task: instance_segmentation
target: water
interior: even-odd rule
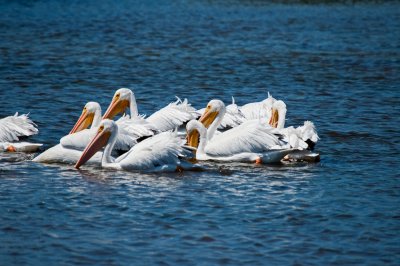
[[[238,265],[308,265],[343,264],[396,265],[400,264],[400,196],[399,163],[400,5],[395,2],[387,4],[317,4],[313,5],[267,4],[260,1],[141,1],[2,1],[0,5],[0,117],[18,112],[31,113],[41,132],[31,140],[44,143],[46,148],[58,143],[59,138],[69,132],[87,100],[97,100],[105,109],[117,87],[128,87],[135,90],[140,113],[149,114],[174,100],[174,96],[187,97],[195,107],[201,108],[213,97],[229,103],[233,95],[239,104],[265,99],[268,90],[277,98],[284,100],[288,106],[287,125],[299,125],[305,120],[315,121],[321,139],[316,147],[322,158],[321,163],[274,166],[256,166],[244,164],[212,164],[207,172],[149,175],[87,168],[77,171],[69,166],[36,164],[29,161],[32,155],[2,154],[0,158],[0,262],[5,265],[83,264]]]

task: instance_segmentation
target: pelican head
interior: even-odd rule
[[[224,103],[220,100],[218,100],[214,99],[209,102],[203,114],[200,118],[199,120],[207,129],[211,125],[218,115],[223,116],[225,113],[225,107]]]
[[[186,136],[187,141],[187,145],[192,147],[197,148],[199,144],[200,138],[202,136],[206,136],[206,129],[203,124],[196,120],[192,120],[188,122],[186,126],[187,134],[187,138]]]
[[[98,123],[101,118],[101,109],[100,105],[96,102],[88,102],[84,107],[82,111],[82,113],[78,120],[69,134],[72,134],[80,131],[87,128],[92,124]]]
[[[117,124],[113,121],[108,119],[106,119],[101,122],[99,127],[95,136],[92,140],[86,147],[77,163],[75,164],[75,168],[79,169],[79,167],[88,161],[95,153],[101,149],[106,146],[109,141],[109,139],[117,134],[118,134],[118,128]]]
[[[273,103],[271,110],[271,115],[269,123],[271,127],[282,129],[280,128],[284,128],[286,114],[287,110],[286,105],[283,101],[279,100]]]
[[[117,115],[121,113],[125,113],[126,109],[131,107],[132,102],[134,99],[134,93],[129,89],[125,88],[121,88],[116,91],[110,104],[103,117],[103,119],[112,119]]]

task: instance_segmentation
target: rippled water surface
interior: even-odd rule
[[[128,87],[135,90],[140,113],[150,114],[173,100],[175,95],[188,98],[195,107],[202,108],[213,97],[229,103],[234,95],[238,104],[265,99],[268,90],[277,98],[283,99],[288,106],[287,125],[299,125],[305,120],[315,121],[321,139],[316,148],[321,154],[321,163],[268,166],[256,166],[244,164],[211,164],[208,172],[150,175],[88,168],[78,171],[69,166],[36,164],[29,161],[33,155],[0,154],[0,260],[2,265],[17,264],[87,264],[238,265],[305,265],[348,264],[398,265],[400,261],[399,107],[400,103],[400,7],[399,3],[346,5],[336,4],[298,5],[266,4],[261,1],[0,1],[0,117],[18,112],[29,113],[41,131],[33,140],[44,143],[46,148],[58,143],[59,138],[68,133],[87,101],[96,99],[105,109],[117,87]]]

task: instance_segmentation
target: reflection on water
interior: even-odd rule
[[[5,264],[208,264],[280,265],[295,264],[346,264],[396,265],[398,261],[400,186],[398,176],[400,134],[397,128],[399,122],[400,47],[396,36],[400,36],[400,9],[398,3],[370,4],[283,4],[260,1],[236,1],[142,2],[101,0],[97,1],[16,1],[0,3],[0,117],[18,112],[29,113],[41,131],[32,141],[44,143],[46,148],[56,145],[61,137],[69,132],[86,101],[97,100],[105,109],[116,88],[127,87],[134,89],[140,113],[148,115],[179,97],[187,97],[196,108],[202,108],[213,97],[230,104],[232,95],[239,105],[264,99],[269,91],[274,97],[284,100],[288,106],[287,125],[299,125],[309,119],[316,124],[321,139],[316,148],[321,154],[321,162],[259,166],[246,164],[206,163],[207,171],[176,174],[153,174],[113,171],[87,166],[78,171],[71,165],[48,165],[31,162],[32,154],[0,154],[0,259]]]

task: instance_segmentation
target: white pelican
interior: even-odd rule
[[[88,102],[84,107],[82,113],[69,135],[64,136],[60,141],[61,145],[65,148],[76,149],[83,151],[92,138],[96,133],[98,127],[102,119],[101,114],[101,106],[96,102]],[[131,120],[128,116],[122,116],[117,122],[120,128],[115,147],[116,150],[122,150],[126,151],[136,144],[137,139],[154,135],[154,131],[151,125],[143,119],[134,116]],[[90,130],[86,128],[90,126]]]
[[[146,120],[150,123],[160,132],[168,131],[169,130],[173,130],[182,125],[186,122],[196,117],[196,113],[194,108],[189,105],[186,99],[182,102],[179,98],[177,101],[168,105],[156,112],[149,116]],[[105,119],[111,119],[115,116],[120,113],[124,113],[125,109],[129,108],[131,117],[136,117],[139,115],[135,97],[134,93],[130,89],[122,88],[116,91],[112,100],[106,112],[103,117]]]
[[[79,168],[99,150],[105,147],[101,162],[102,167],[120,170],[137,171],[172,171],[181,170],[188,166],[193,169],[193,164],[181,162],[178,157],[186,152],[183,147],[185,141],[179,138],[175,132],[164,132],[148,138],[134,146],[131,150],[115,159],[111,157],[111,151],[115,143],[118,132],[118,125],[112,120],[105,119],[101,123],[96,135],[85,149],[81,157],[74,167]]]
[[[35,152],[43,145],[41,144],[25,142],[19,142],[21,137],[26,137],[34,135],[38,133],[36,126],[29,118],[27,114],[18,115],[18,112],[14,116],[10,116],[0,119],[0,151],[19,152]]]
[[[236,127],[214,136],[215,132],[222,120],[225,113],[225,107],[222,101],[218,100],[211,100],[208,104],[204,113],[199,121],[193,120],[187,124],[187,139],[189,146],[198,147],[196,153],[196,159],[201,160],[234,161],[246,162],[269,163],[278,162],[292,150],[288,149],[288,145],[282,141],[275,135],[271,132],[271,128],[258,120],[247,121]]]

